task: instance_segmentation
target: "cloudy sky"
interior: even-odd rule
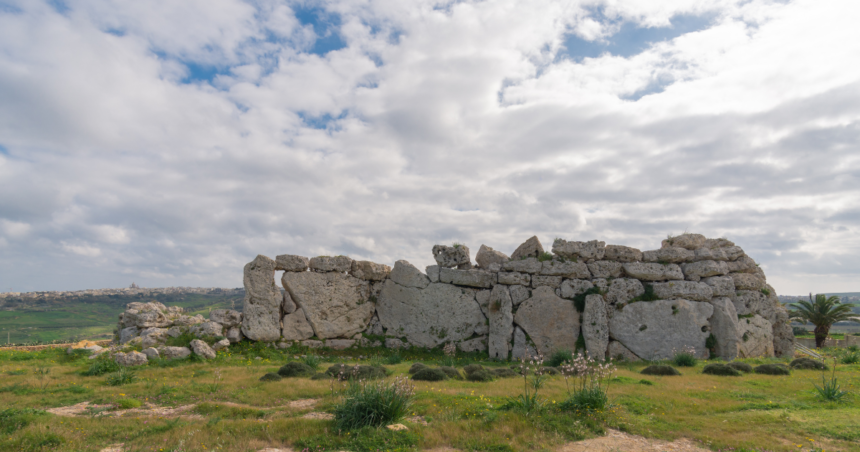
[[[664,237],[686,231],[732,239],[761,264],[779,294],[860,291],[860,89],[860,3],[855,0],[581,0],[563,1],[323,0],[319,1],[237,0],[0,0],[0,291],[65,290],[126,286],[134,281],[143,286],[241,287],[243,265],[258,254],[345,255],[390,264],[402,258],[422,267],[431,263],[433,244],[465,243],[475,252],[482,243],[508,253],[535,233],[549,246],[555,237],[657,248]]]

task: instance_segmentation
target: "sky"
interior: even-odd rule
[[[311,1],[169,0],[0,0],[0,291],[31,291],[144,286],[242,287],[242,267],[259,254],[344,255],[389,264],[403,258],[422,268],[433,263],[433,244],[465,243],[475,254],[482,243],[508,254],[535,234],[549,249],[555,237],[655,249],[666,236],[689,232],[732,239],[761,265],[778,294],[860,291],[860,26],[860,3],[855,0],[585,0],[571,1],[331,0]]]

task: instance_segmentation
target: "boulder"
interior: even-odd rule
[[[159,352],[156,348],[150,347],[142,350],[142,353],[147,356],[147,360],[160,358],[160,356]]]
[[[167,346],[159,348],[159,352],[162,358],[167,359],[179,359],[186,358],[191,355],[191,350],[186,347],[182,347]]]
[[[517,261],[522,259],[531,257],[536,258],[543,254],[544,250],[537,236],[533,236],[520,245],[511,256],[511,261]]]
[[[726,275],[728,271],[727,263],[721,261],[706,260],[690,263],[684,263],[680,265],[686,279],[692,281],[698,281],[702,278],[722,275]]]
[[[442,267],[440,270],[440,282],[464,286],[482,288],[491,288],[496,282],[497,273],[492,273],[488,271],[474,270],[459,270]]]
[[[298,307],[290,295],[289,292],[285,290],[283,293],[283,298],[282,305],[281,309],[283,314],[290,314],[296,311]]]
[[[418,269],[406,260],[399,260],[395,262],[394,267],[389,276],[390,280],[402,286],[422,289],[426,287],[430,284],[430,279]]]
[[[700,234],[685,233],[678,236],[672,237],[663,242],[668,242],[668,246],[684,248],[688,250],[695,250],[704,247],[706,240],[705,236]]]
[[[726,276],[713,276],[702,279],[704,280],[701,281],[711,286],[714,297],[733,297],[735,294],[734,280],[730,277]]]
[[[304,311],[301,309],[297,309],[296,311],[283,317],[283,324],[282,335],[284,339],[295,341],[305,340],[314,336],[314,330],[306,318]]]
[[[679,266],[675,264],[645,263],[625,263],[623,266],[626,274],[631,277],[642,280],[651,281],[679,280],[683,280],[684,276]]]
[[[202,357],[206,359],[212,359],[216,357],[216,352],[205,342],[199,339],[191,340],[190,347],[195,354]]]
[[[644,286],[639,280],[630,278],[619,278],[611,281],[606,289],[605,300],[610,313],[614,310],[616,306],[629,302],[631,300],[644,294]]]
[[[529,274],[516,272],[499,272],[498,275],[498,284],[511,285],[521,285],[526,286],[531,283],[531,278]]]
[[[152,311],[167,312],[168,308],[162,303],[155,301],[148,302],[131,302],[126,305],[126,310],[134,310],[140,312],[147,312]]]
[[[317,337],[324,339],[342,337],[350,337],[366,329],[374,312],[375,306],[369,300],[369,282],[344,274],[331,272],[327,273],[307,272],[295,273],[285,272],[282,277],[282,283],[296,303],[304,312]]]
[[[155,327],[159,328],[168,327],[173,323],[163,312],[156,310],[151,310],[149,311],[140,311],[133,315],[134,325],[142,329]],[[126,317],[132,317],[128,314],[135,311],[126,311]],[[128,320],[125,320],[126,324],[128,324]]]
[[[716,239],[706,239],[703,247],[711,249],[719,248],[723,248],[735,246],[735,244],[729,240],[724,238],[720,238]]]
[[[605,251],[605,242],[594,240],[586,242],[576,241],[566,241],[562,239],[556,239],[553,243],[552,250],[554,254],[568,259],[597,260],[603,259]]]
[[[189,316],[183,315],[176,318],[172,321],[173,326],[190,326],[200,324],[205,322],[206,320],[202,315],[198,314],[194,316]]]
[[[377,310],[380,322],[388,334],[406,338],[410,344],[422,347],[435,347],[443,343],[461,341],[480,331],[485,331],[485,318],[475,298],[475,291],[441,283],[432,283],[424,289],[403,286],[387,279],[380,294]]]
[[[443,268],[452,268],[464,266],[468,264],[470,267],[470,253],[469,248],[464,245],[456,244],[454,246],[438,245],[434,245],[432,249],[432,253],[438,265]]]
[[[436,283],[440,282],[440,271],[441,267],[437,265],[426,266],[426,274],[430,282],[434,282]]]
[[[542,263],[535,258],[525,258],[520,260],[510,261],[502,265],[502,270],[508,272],[516,272],[532,274],[537,274],[541,272],[542,268]]]
[[[532,287],[535,288],[542,286],[550,287],[554,289],[559,288],[562,282],[563,277],[559,276],[542,276],[536,275],[531,278],[532,282]]]
[[[605,360],[609,343],[609,323],[606,306],[603,297],[597,294],[587,295],[585,302],[585,308],[583,312],[582,327],[582,331],[588,356],[593,359],[601,361]]]
[[[587,265],[584,262],[562,261],[554,259],[542,262],[542,266],[540,275],[545,276],[558,276],[566,278],[574,278],[587,279],[592,277]]]
[[[510,257],[501,252],[482,244],[477,253],[475,260],[480,267],[488,270],[492,264],[496,264],[501,265],[510,260]]]
[[[212,349],[217,352],[218,351],[228,349],[230,345],[230,341],[229,340],[225,338],[213,344]]]
[[[520,305],[514,319],[515,323],[525,331],[542,354],[549,356],[552,352],[562,349],[575,350],[580,331],[579,314],[574,307],[572,302],[558,297],[552,288],[542,285],[534,290],[531,297]]]
[[[772,325],[769,321],[758,315],[751,317],[742,318],[738,320],[740,340],[738,343],[738,357],[743,358],[770,357],[774,357],[773,334]]]
[[[623,361],[634,362],[642,360],[621,343],[617,341],[610,341],[608,346],[607,357],[612,360],[619,361]]]
[[[188,327],[182,326],[172,326],[174,327],[170,327],[167,331],[167,336],[175,338],[180,336],[188,331]]]
[[[132,351],[128,353],[117,352],[114,357],[116,363],[122,366],[138,366],[147,364],[148,360],[147,355],[136,351]]]
[[[704,261],[708,260],[719,261],[727,261],[728,258],[724,250],[720,248],[716,248],[712,249],[710,248],[704,247],[694,251],[694,261]]]
[[[488,336],[480,336],[475,338],[459,342],[457,345],[458,349],[464,352],[482,352],[487,351],[488,347]]]
[[[751,258],[745,255],[744,255],[735,260],[727,263],[727,268],[729,272],[746,273],[754,273],[758,270],[758,266],[755,261]]]
[[[777,357],[790,357],[794,356],[795,346],[795,340],[792,327],[788,318],[789,316],[785,308],[781,306],[776,309],[775,320],[772,325],[774,355]]]
[[[310,259],[309,267],[312,271],[321,272],[330,272],[345,273],[351,270],[353,260],[346,256],[341,255],[333,257],[327,256],[318,256]]]
[[[237,343],[241,341],[244,337],[241,330],[241,327],[232,327],[225,333],[225,337],[232,343]]]
[[[140,345],[144,348],[149,348],[159,344],[163,344],[167,340],[168,336],[168,329],[164,328],[147,328],[141,332],[140,336],[142,340]]]
[[[509,287],[509,289],[514,307],[517,306],[522,302],[531,297],[531,292],[529,288],[525,286],[521,285],[513,285]]]
[[[713,315],[709,318],[710,329],[716,339],[715,354],[726,361],[731,361],[737,357],[738,351],[738,343],[740,339],[737,314],[735,310],[734,305],[730,299],[725,297],[719,297],[708,301],[714,308]]]
[[[307,257],[294,255],[277,255],[275,262],[275,270],[281,271],[298,272],[307,271],[309,266],[309,260]]]
[[[708,284],[690,281],[669,281],[671,282],[655,283],[652,284],[656,296],[662,299],[668,299],[681,298],[694,301],[709,301],[713,296],[713,290]]]
[[[617,278],[622,276],[623,272],[623,265],[619,262],[605,260],[603,261],[595,261],[587,264],[587,268],[593,278]]]
[[[353,346],[356,341],[351,339],[329,339],[325,341],[325,346],[335,350],[344,350]]]
[[[668,247],[655,250],[651,250],[643,252],[643,261],[648,262],[671,263],[675,263],[690,262],[694,260],[695,254],[693,251],[678,247]]]
[[[488,345],[489,349],[489,357],[492,359],[507,360],[510,352],[513,329],[513,318],[512,309],[513,305],[509,291],[507,287],[503,285],[496,285],[492,290],[489,301],[489,341]]]
[[[242,314],[238,311],[226,309],[216,309],[211,311],[209,315],[210,321],[215,322],[226,328],[228,328],[242,325]]]
[[[537,352],[533,345],[528,341],[525,332],[520,327],[516,326],[514,329],[514,336],[511,360],[518,360],[529,359],[537,356]]]
[[[127,343],[134,338],[139,336],[140,331],[136,326],[133,326],[122,329],[119,334],[120,339],[120,343],[123,344]]]
[[[221,324],[214,322],[210,321],[197,325],[195,325],[189,328],[190,333],[197,337],[216,337],[224,335],[224,328]]]
[[[578,295],[594,287],[590,281],[581,279],[568,279],[563,281],[560,287],[561,291],[561,297],[569,299],[573,299]]]
[[[255,259],[244,267],[244,278],[245,296],[243,306],[243,316],[242,333],[251,340],[260,341],[274,341],[280,338],[280,311],[283,298],[274,281],[275,261],[259,254]]]
[[[606,245],[603,259],[625,263],[642,261],[642,252],[635,248],[618,245]]]
[[[710,333],[708,319],[712,316],[714,308],[711,304],[680,299],[630,303],[615,313],[610,320],[610,335],[640,357],[647,360],[660,360],[673,358],[675,352],[687,347],[694,347],[696,357],[706,358],[709,354],[705,347],[705,342]]]
[[[392,269],[389,266],[368,261],[353,261],[349,274],[359,279],[371,281],[381,281],[387,279]]]
[[[745,255],[745,252],[738,246],[732,246],[723,248],[723,250],[727,257],[728,261],[733,261]]]

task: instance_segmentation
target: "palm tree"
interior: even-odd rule
[[[855,305],[848,303],[841,303],[840,298],[835,295],[828,297],[824,294],[816,294],[814,300],[811,292],[809,296],[809,301],[801,301],[797,302],[798,308],[789,312],[791,319],[800,321],[804,323],[811,323],[815,325],[814,333],[816,344],[816,348],[821,348],[825,341],[833,324],[843,321],[849,321],[860,322],[860,319],[853,313],[852,309]]]

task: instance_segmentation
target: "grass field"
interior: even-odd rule
[[[256,451],[264,448],[291,446],[297,451],[352,450],[420,450],[446,446],[465,451],[553,451],[566,442],[601,435],[607,427],[662,440],[687,437],[712,450],[783,451],[860,451],[860,364],[838,365],[836,375],[843,388],[855,393],[842,403],[820,401],[813,392],[813,383],[821,383],[822,371],[794,370],[789,377],[748,374],[738,377],[721,377],[702,374],[703,361],[693,368],[681,368],[682,377],[643,376],[639,373],[645,364],[621,364],[609,388],[611,407],[604,412],[588,414],[563,413],[554,408],[568,396],[563,378],[553,376],[539,392],[546,408],[530,415],[499,409],[508,398],[522,393],[523,381],[517,377],[485,383],[463,381],[415,382],[417,392],[410,414],[421,417],[403,421],[409,432],[392,432],[385,429],[336,432],[333,421],[303,417],[310,412],[330,412],[340,399],[339,385],[328,380],[291,378],[276,382],[260,382],[259,377],[311,350],[279,350],[239,343],[209,362],[182,361],[147,365],[136,371],[136,381],[120,386],[108,386],[105,376],[82,376],[92,361],[67,356],[61,349],[32,352],[0,351],[0,408],[0,432],[0,450],[44,450],[95,451],[112,444],[123,443],[128,451]],[[390,373],[386,380],[405,374],[413,362],[435,363],[442,359],[439,352],[402,351],[403,363],[386,366]],[[322,370],[332,363],[368,363],[356,357],[379,351],[355,350],[351,351],[322,351]],[[101,405],[83,416],[65,417],[28,410],[70,406],[82,402]],[[140,404],[162,407],[186,407],[182,417],[125,409]],[[458,358],[459,367],[482,358],[472,355]],[[788,362],[780,359],[752,359],[747,363]],[[501,363],[481,362],[488,367],[509,366]]]

